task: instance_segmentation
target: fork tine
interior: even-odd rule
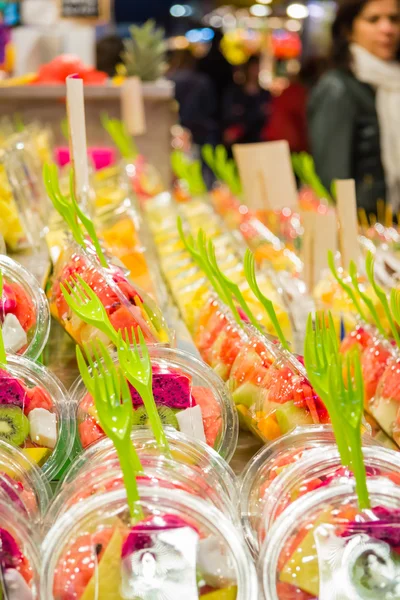
[[[150,362],[150,358],[148,348],[142,331],[140,327],[138,329],[138,334],[142,356],[143,359]]]

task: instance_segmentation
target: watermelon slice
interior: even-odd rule
[[[192,395],[196,403],[200,406],[202,414],[204,430],[207,444],[214,447],[222,428],[221,408],[210,389],[198,386],[192,386]]]
[[[380,393],[383,398],[395,400],[400,403],[400,359],[396,359],[394,362],[390,362],[386,368],[383,375],[382,374],[381,383],[382,387]]]
[[[371,335],[366,329],[359,325],[347,335],[345,337],[342,342],[340,346],[340,353],[345,354],[357,345],[362,351],[367,347],[371,340]]]
[[[366,409],[367,407],[367,403],[374,397],[379,381],[385,370],[387,363],[392,355],[388,349],[378,340],[371,340],[363,352],[361,361],[365,390],[365,395]]]
[[[16,304],[11,308],[10,313],[14,314],[25,331],[29,331],[36,323],[36,313],[34,304],[21,285],[14,282],[9,282],[9,287],[11,288],[16,300]]]
[[[105,435],[101,427],[97,423],[95,419],[89,416],[87,416],[78,426],[79,435],[81,443],[83,448],[85,448]]]

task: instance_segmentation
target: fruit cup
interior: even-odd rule
[[[71,426],[71,419],[70,402],[60,381],[46,368],[23,357],[15,357],[9,356],[7,365],[0,370],[0,440],[4,440],[20,448],[22,452],[41,468],[44,475],[50,480],[56,476],[66,462],[73,446],[73,430]]]
[[[149,350],[153,373],[153,393],[163,425],[173,428],[206,443],[213,448],[226,460],[230,460],[236,448],[238,432],[237,416],[229,393],[220,378],[200,360],[188,353],[182,351],[161,346],[152,346]],[[82,379],[78,378],[71,388],[71,397],[76,409],[77,437],[77,450],[85,448],[105,435],[98,422],[93,399],[86,389]],[[131,392],[134,411],[134,427],[147,427],[148,419],[142,400],[136,391],[131,386]]]
[[[278,518],[263,545],[258,564],[264,600],[311,600],[340,598],[344,600],[363,600],[380,598],[384,600],[398,597],[396,591],[399,537],[400,488],[387,479],[370,477],[368,483],[372,509],[361,511],[358,507],[354,481],[350,480],[314,491],[297,500]]]
[[[41,579],[41,596],[47,600],[87,600],[94,597],[111,599],[164,597],[169,598],[199,598],[203,600],[257,600],[258,596],[256,573],[240,536],[232,524],[214,507],[182,491],[148,487],[139,485],[139,504],[144,516],[133,524],[129,516],[124,490],[118,490],[94,497],[70,509],[53,526],[44,540]]]
[[[161,179],[161,175],[153,165],[149,164],[143,156],[139,155],[133,162],[128,162],[125,166],[126,172],[131,182],[132,188],[137,195],[141,202],[145,201],[156,196],[164,191],[164,186]]]
[[[195,466],[186,464],[161,455],[147,454],[138,452],[143,469],[143,473],[138,475],[138,482],[144,486],[159,487],[165,489],[178,489],[206,501],[217,508],[239,527],[238,512],[231,499],[226,496],[221,486],[215,485],[211,486],[207,479]],[[50,526],[70,507],[88,498],[110,490],[123,488],[124,484],[118,460],[114,457],[100,463],[89,464],[69,483],[60,485],[46,517],[46,521]]]
[[[166,433],[173,460],[197,470],[197,476],[201,478],[222,497],[230,500],[233,507],[237,507],[238,503],[236,476],[225,460],[208,445],[196,439],[188,437],[172,428],[167,428]],[[114,447],[109,438],[104,437],[92,444],[76,457],[66,472],[59,489],[75,480],[82,473],[110,460],[115,460],[117,456]],[[135,429],[131,435],[132,442],[140,455],[160,457],[160,451],[150,430],[146,429]]]
[[[2,501],[9,502],[11,506],[20,511],[22,517],[30,521],[28,522],[40,525],[49,503],[51,495],[51,491],[49,483],[43,474],[33,461],[21,450],[0,439],[0,489]]]
[[[148,344],[170,343],[173,336],[168,329],[160,310],[150,298],[135,286],[131,282],[121,268],[113,265],[106,269],[101,267],[96,257],[89,250],[85,251],[78,245],[71,242],[61,255],[56,265],[53,279],[48,294],[50,301],[51,314],[59,321],[64,328],[79,345],[86,343],[95,338],[99,337],[109,344],[109,339],[102,333],[92,326],[85,323],[71,311],[64,298],[60,285],[64,285],[78,275],[83,279],[96,294],[105,308],[112,325],[116,331],[140,327]]]
[[[386,434],[395,441],[398,446],[400,446],[400,358],[397,352],[388,362],[378,384],[375,396],[369,403],[369,410],[376,421]]]
[[[4,342],[7,353],[23,355],[35,361],[40,355],[48,339],[50,328],[50,316],[48,303],[44,293],[33,276],[17,262],[4,255],[0,255],[0,269],[3,275],[3,294],[0,301],[0,316]]]
[[[257,391],[253,394],[252,401],[248,401],[246,416],[251,423],[251,429],[262,441],[269,442],[285,434],[299,425],[324,424],[329,422],[329,416],[322,402],[313,389],[308,381],[304,366],[289,352],[280,350],[276,345],[272,351],[276,353],[276,357],[262,378],[257,379]]]
[[[304,453],[302,457],[276,477],[267,490],[264,497],[264,506],[261,519],[261,527],[258,532],[260,543],[264,539],[266,534],[280,515],[296,500],[312,491],[343,480],[353,477],[352,471],[342,466],[337,446],[325,446],[322,455],[319,447]],[[373,445],[374,446],[363,448],[364,461],[368,477],[383,477],[400,485],[400,458],[399,454],[388,449]]]
[[[0,597],[9,600],[39,600],[39,565],[40,561],[38,551],[40,541],[30,527],[26,518],[7,502],[0,501]]]

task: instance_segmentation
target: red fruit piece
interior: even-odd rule
[[[26,415],[31,411],[36,408],[42,408],[49,411],[53,411],[54,405],[52,399],[49,393],[42,387],[37,386],[27,390],[26,400],[25,402],[24,411]]]
[[[315,597],[300,589],[287,583],[282,582],[278,582],[276,590],[277,590],[277,595],[280,600],[314,600]]]
[[[0,369],[0,404],[2,405],[11,404],[23,408],[26,403],[26,390],[24,382],[13,376],[3,369]]]
[[[28,331],[35,325],[36,321],[35,305],[25,291],[22,286],[14,282],[10,282],[9,285],[11,287],[16,299],[16,306],[10,312],[15,315],[18,320],[25,331]]]
[[[269,401],[282,404],[289,401],[294,400],[296,390],[298,382],[298,378],[291,370],[288,366],[280,368],[275,368],[273,367],[269,370],[265,380],[265,387],[269,390],[268,397]]]
[[[80,440],[83,448],[85,448],[99,439],[103,438],[105,434],[101,428],[92,417],[88,416],[85,420],[78,424],[78,428]]]
[[[362,351],[367,347],[371,340],[371,334],[362,327],[358,326],[345,337],[342,341],[340,347],[340,353],[345,354],[351,350],[355,345],[359,346]]]
[[[379,381],[391,356],[392,356],[389,350],[384,347],[379,341],[371,341],[363,352],[361,361],[365,390],[365,400],[368,401],[374,397]]]
[[[90,534],[86,534],[81,536],[72,544],[59,561],[54,577],[53,592],[54,597],[60,600],[77,600],[81,597],[96,569],[113,534],[113,529],[109,528]]]
[[[200,406],[202,414],[204,430],[207,444],[214,447],[222,426],[221,409],[211,390],[207,388],[196,386],[192,387],[192,395],[196,403]]]
[[[395,400],[400,403],[400,359],[396,359],[394,362],[390,362],[387,366],[381,379],[382,385],[382,389],[381,394],[384,399],[388,399]]]

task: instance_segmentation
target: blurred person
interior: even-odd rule
[[[175,96],[179,106],[180,124],[191,132],[193,141],[196,145],[203,145],[207,143],[214,145],[218,142],[217,125],[214,116],[216,108],[216,96],[211,79],[204,74],[196,72],[196,60],[189,49],[175,51],[171,56],[170,65],[167,77],[175,83]]]
[[[267,141],[287,140],[289,144],[291,152],[309,152],[307,121],[307,103],[310,89],[315,84],[319,77],[324,63],[319,58],[310,58],[302,67],[299,73],[290,77],[287,85],[280,89],[275,94],[272,90],[272,97],[269,121],[262,134],[263,138]]]
[[[253,55],[244,66],[241,73],[241,81],[230,86],[226,91],[224,96],[223,115],[223,141],[229,149],[234,143],[252,143],[262,141],[262,132],[267,122],[271,96],[270,92],[261,88],[259,81],[260,65],[260,60],[259,56]]]
[[[396,211],[400,206],[400,68],[398,60],[400,36],[400,10],[397,0],[343,0],[339,7],[332,29],[333,45],[332,56],[334,68],[322,78],[313,92],[309,105],[309,135],[317,171],[325,186],[329,187],[334,179],[354,178],[356,183],[358,205],[368,212],[376,212],[377,200],[381,198],[392,204]]]
[[[211,42],[211,46],[209,52],[202,58],[198,61],[197,68],[198,72],[206,75],[211,79],[216,95],[216,110],[214,115],[218,122],[221,122],[223,115],[223,99],[225,91],[233,82],[233,68],[223,54],[220,47],[223,35],[219,29],[212,29],[214,36]]]
[[[124,47],[122,39],[116,34],[111,34],[99,40],[96,45],[96,61],[97,69],[108,74],[109,77],[116,75],[116,68],[118,64],[122,62],[121,57]]]

